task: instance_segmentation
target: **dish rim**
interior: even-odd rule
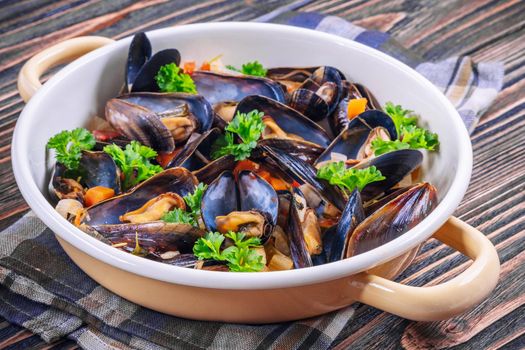
[[[448,218],[458,206],[464,195],[469,184],[472,167],[472,150],[469,136],[461,118],[451,103],[436,87],[420,74],[400,61],[377,50],[342,37],[309,29],[277,24],[245,22],[222,22],[218,23],[200,23],[154,30],[146,33],[153,43],[157,37],[187,32],[216,30],[235,31],[245,29],[265,31],[283,34],[285,32],[294,35],[308,35],[314,40],[330,41],[333,45],[340,45],[376,58],[409,76],[431,92],[437,100],[446,110],[454,131],[458,136],[458,167],[449,189],[433,212],[411,230],[397,238],[373,250],[344,260],[304,269],[258,273],[223,273],[212,271],[189,269],[160,263],[132,255],[114,248],[90,236],[72,225],[58,214],[40,191],[31,174],[29,163],[27,142],[30,138],[31,117],[37,114],[36,107],[56,85],[79,67],[101,56],[107,55],[121,47],[129,45],[132,36],[127,37],[93,51],[70,63],[47,81],[25,106],[16,124],[12,142],[12,163],[16,181],[24,198],[35,213],[49,228],[63,239],[83,252],[105,263],[132,273],[170,283],[204,288],[221,289],[242,289],[246,290],[284,288],[320,283],[352,275],[391,260],[428,239]]]

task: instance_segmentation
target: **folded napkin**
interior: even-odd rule
[[[39,335],[47,342],[62,337],[73,339],[84,349],[160,349],[164,348],[213,349],[327,349],[340,332],[352,319],[354,308],[350,307],[319,317],[301,321],[259,326],[194,321],[161,314],[139,306],[123,299],[100,286],[81,271],[68,257],[58,244],[51,231],[31,212],[0,234],[0,316]],[[503,78],[503,66],[499,63],[473,63],[469,57],[454,57],[438,62],[424,62],[418,55],[403,48],[386,33],[366,30],[337,17],[308,13],[289,12],[285,13],[273,13],[258,19],[314,29],[339,35],[378,49],[408,64],[424,75],[444,92],[457,108],[469,130],[473,129],[483,111],[487,109],[501,87]]]

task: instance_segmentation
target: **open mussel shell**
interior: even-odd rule
[[[63,164],[56,162],[53,169],[48,187],[48,191],[50,196],[53,201],[57,202],[62,199],[73,199],[77,200],[82,203],[84,195],[83,191],[84,189],[82,185],[75,179],[70,178],[73,176],[68,176],[68,170]]]
[[[316,83],[320,87],[316,89],[316,93],[326,101],[328,105],[328,114],[333,112],[341,99],[344,90],[343,86],[344,74],[336,68],[329,66],[322,66],[313,72],[309,79]]]
[[[285,139],[272,138],[268,139],[264,139],[257,142],[259,145],[268,147],[285,152],[310,164],[313,164],[317,158],[321,155],[324,150],[325,149],[313,143],[301,140],[291,139]]]
[[[371,134],[374,129],[380,128],[393,140],[397,138],[397,134],[394,122],[386,113],[376,110],[370,110],[362,113],[358,116],[350,121],[346,128],[339,134],[319,157],[316,161],[316,164],[332,160],[332,154],[339,154],[344,156],[348,159],[360,159],[359,155],[363,153],[363,149],[368,146],[366,142],[371,142]]]
[[[303,204],[297,196],[304,199],[304,197],[299,189],[295,188],[294,187],[290,200],[288,227],[287,233],[289,242],[291,257],[294,264],[294,268],[298,269],[313,266],[312,258],[307,249],[307,245],[304,238],[304,234],[299,213],[302,208],[300,208]]]
[[[83,222],[91,226],[96,225],[121,224],[119,217],[124,214],[142,207],[148,201],[164,193],[171,192],[178,194],[182,197],[194,191],[195,187],[198,183],[197,179],[187,169],[181,168],[171,168],[157,174],[136,186],[126,193],[101,202],[87,209],[87,214]]]
[[[159,152],[166,153],[172,152],[175,148],[174,138],[168,129],[160,120],[157,114],[141,106],[116,98],[112,98],[106,104],[105,115],[107,120],[115,130],[126,137],[131,140],[136,140],[147,146],[152,148]]]
[[[304,89],[296,89],[291,95],[288,104],[290,107],[301,113],[310,119],[314,121],[319,121],[325,118],[329,113],[329,106],[327,102],[320,96],[315,92],[310,90]]]
[[[172,63],[174,63],[179,66],[181,58],[179,51],[176,49],[166,49],[157,52],[145,63],[136,75],[136,77],[132,85],[131,92],[156,92],[160,91],[155,79],[156,76],[162,66]]]
[[[329,233],[334,235],[331,237],[329,250],[327,253],[327,262],[334,262],[343,259],[350,238],[354,230],[365,218],[362,201],[358,190],[354,189],[350,196],[342,213],[340,220],[336,227],[335,232]]]
[[[120,193],[120,171],[111,156],[104,152],[83,151],[80,161],[80,169],[81,182],[88,188],[97,186],[101,186],[113,189],[116,195]]]
[[[302,83],[311,76],[313,72],[317,70],[320,66],[314,66],[310,67],[281,67],[269,68],[267,71],[267,78],[278,81],[286,80],[291,81]]]
[[[369,216],[384,205],[403,193],[409,190],[413,185],[409,186],[393,188],[385,192],[385,194],[376,200],[368,202],[364,208],[365,216]]]
[[[374,165],[386,179],[381,181],[371,183],[364,187],[361,193],[364,202],[368,201],[374,198],[388,190],[398,183],[407,175],[413,172],[418,167],[421,165],[423,159],[423,155],[420,151],[411,149],[404,149],[386,153],[374,158],[362,162],[355,166],[358,168],[366,168]]]
[[[127,91],[130,91],[135,80],[139,72],[144,65],[150,58],[152,53],[152,49],[151,44],[145,33],[141,32],[135,34],[133,38],[129,48],[127,61],[126,68],[126,79]]]
[[[284,104],[266,97],[254,95],[245,98],[237,105],[237,111],[241,113],[247,113],[256,110],[263,112],[265,116],[270,116],[283,131],[290,135],[298,136],[306,141],[314,143],[323,148],[328,146],[330,142],[330,138],[324,129],[297,111],[289,107]]]
[[[345,257],[349,257],[366,252],[391,241],[397,238],[421,222],[437,205],[437,198],[436,189],[431,185],[427,183],[422,183],[411,188],[407,191],[401,194],[377,210],[358,225],[353,232],[349,241]]]
[[[197,71],[192,74],[192,78],[195,83],[199,95],[203,96],[213,105],[225,101],[240,101],[247,96],[252,95],[261,95],[281,102],[285,101],[284,91],[279,84],[269,79],[242,75],[230,75],[204,71]]]
[[[338,209],[342,211],[345,205],[345,200],[342,193],[334,186],[329,185],[326,181],[317,178],[317,171],[313,166],[302,160],[291,155],[284,151],[263,145],[259,145],[257,150],[258,156],[263,162],[268,162],[267,157],[274,163],[270,165],[276,165],[281,171],[301,185],[305,184],[309,185],[318,193],[321,198],[335,206]]]
[[[190,114],[196,118],[198,125],[197,132],[204,133],[212,127],[214,113],[211,105],[203,96],[184,93],[155,93],[141,92],[122,95],[117,98],[143,107],[155,113],[161,117],[166,117],[170,116],[170,112],[178,110],[181,105],[187,105]]]
[[[201,211],[204,223],[208,230],[213,231],[217,230],[216,218],[220,216],[225,216],[234,212],[257,212],[262,214],[266,222],[264,226],[264,230],[261,240],[264,242],[270,236],[273,229],[277,223],[278,211],[278,196],[272,186],[259,176],[249,171],[241,171],[238,175],[236,179],[231,171],[225,171],[209,185],[202,198]]]
[[[191,171],[197,170],[205,166],[213,161],[211,155],[212,151],[212,147],[215,141],[222,133],[217,129],[215,128],[205,132],[204,134],[194,133],[192,134],[186,143],[168,164],[166,168],[181,166]]]

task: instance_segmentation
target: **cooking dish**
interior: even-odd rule
[[[419,320],[431,320],[449,317],[465,310],[482,300],[495,286],[499,271],[499,262],[494,248],[483,235],[467,225],[449,217],[457,206],[468,184],[472,159],[468,135],[457,113],[446,99],[430,83],[406,66],[378,52],[338,37],[306,30],[275,25],[236,23],[202,24],[161,30],[148,33],[155,50],[176,46],[189,59],[203,61],[213,53],[222,52],[228,61],[238,65],[255,57],[268,66],[304,66],[327,65],[338,67],[352,80],[362,82],[375,93],[381,103],[392,100],[420,113],[427,127],[441,136],[440,153],[427,156],[422,168],[423,178],[437,187],[440,203],[428,217],[404,235],[380,247],[346,260],[307,269],[256,274],[230,273],[185,269],[156,263],[124,253],[102,243],[76,229],[54,211],[45,197],[49,170],[43,150],[49,137],[62,130],[86,125],[93,115],[102,115],[104,103],[120,91],[129,39],[113,43],[81,58],[59,72],[28,103],[18,122],[13,142],[13,162],[16,178],[23,195],[37,215],[55,232],[59,241],[75,263],[101,284],[128,299],[156,310],[189,318],[258,323],[297,319],[316,315],[340,308],[358,300],[404,317]],[[450,281],[434,287],[420,288],[403,286],[385,279],[395,277],[409,265],[421,243],[432,235],[446,221],[445,225],[434,236],[475,260],[465,272]],[[21,95],[27,98],[38,88],[38,78],[47,67],[107,43],[105,39],[85,37],[62,43],[36,56],[22,69],[19,80]]]

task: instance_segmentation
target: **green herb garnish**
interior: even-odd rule
[[[258,254],[254,247],[261,247],[260,239],[254,237],[246,238],[245,233],[237,233],[229,231],[224,237],[221,233],[215,232],[210,232],[206,234],[204,238],[197,240],[193,248],[193,251],[196,257],[201,260],[208,259],[227,262],[230,271],[241,272],[254,272],[261,271],[264,267],[262,260],[262,256]],[[222,251],[220,249],[225,237],[231,238],[234,244]]]
[[[237,161],[247,159],[250,155],[252,150],[255,148],[260,137],[265,128],[262,118],[265,114],[256,110],[253,110],[247,114],[237,112],[236,116],[233,119],[225,128],[226,131],[224,136],[219,137],[213,146],[212,158],[216,159],[225,155],[233,155]],[[235,135],[241,139],[242,143],[235,143]]]
[[[151,163],[150,159],[157,157],[157,152],[149,147],[142,145],[137,141],[131,141],[123,150],[117,145],[113,144],[105,146],[103,150],[112,157],[116,164],[121,170],[124,178],[123,183],[123,189],[126,190],[164,170],[162,167]]]
[[[171,63],[162,66],[155,77],[158,86],[161,92],[182,92],[186,93],[197,94],[196,86],[190,75],[182,72],[180,68],[175,63]]]
[[[327,180],[331,185],[335,185],[341,188],[348,196],[356,187],[360,191],[369,183],[380,181],[386,179],[374,165],[363,169],[350,168],[346,168],[345,163],[341,161],[339,162],[331,162],[321,167],[318,171],[317,176],[318,178]]]
[[[226,68],[235,71],[248,75],[262,77],[266,77],[267,73],[267,71],[263,66],[263,65],[256,60],[252,62],[248,62],[242,65],[242,69],[239,70],[239,69],[231,65],[227,65]]]
[[[207,187],[208,186],[200,182],[192,194],[188,194],[185,196],[183,198],[186,204],[190,211],[189,212],[181,209],[182,208],[177,208],[168,212],[163,215],[162,220],[166,222],[175,223],[186,223],[199,228],[199,221],[201,214],[201,207],[202,197]]]
[[[56,153],[56,160],[70,170],[74,170],[78,168],[82,153],[83,150],[91,150],[95,145],[96,141],[93,135],[87,130],[83,128],[77,128],[70,131],[64,130],[50,138],[47,144],[47,149],[54,149]]]
[[[372,141],[371,145],[375,155],[379,155],[393,151],[403,149],[426,149],[432,151],[436,150],[439,145],[438,135],[423,128],[417,127],[418,116],[412,112],[414,111],[404,109],[399,105],[395,105],[388,101],[385,106],[385,110],[394,122],[398,136],[397,140],[385,140],[378,138]]]

